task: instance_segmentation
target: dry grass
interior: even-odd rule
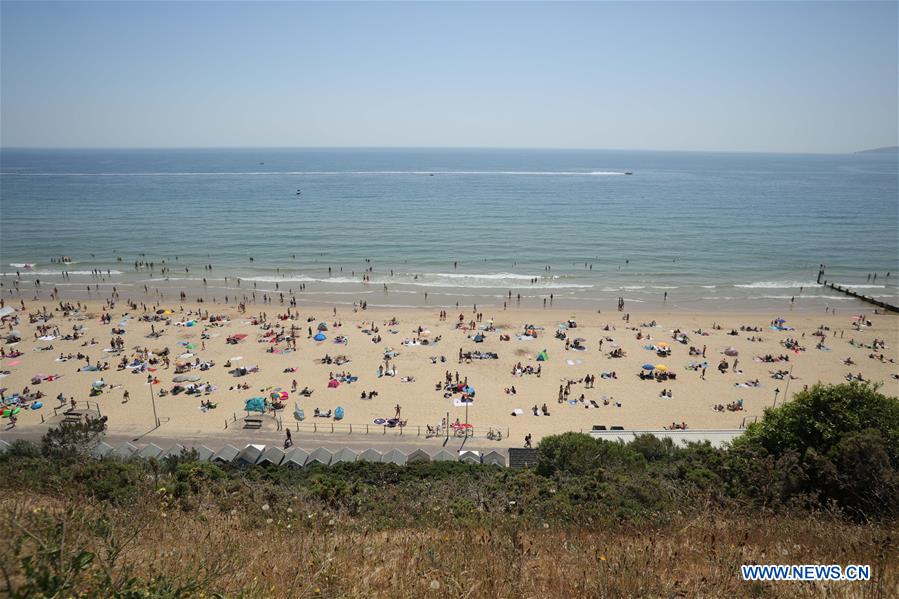
[[[57,541],[62,528],[70,552],[80,547],[99,556],[77,581],[72,594],[94,587],[107,573],[115,583],[131,576],[145,581],[163,572],[171,581],[200,581],[190,594],[259,597],[567,597],[713,597],[736,596],[777,597],[885,597],[899,594],[899,561],[894,530],[887,526],[858,526],[824,518],[792,517],[738,518],[712,512],[681,519],[655,529],[620,526],[605,530],[548,527],[526,530],[510,515],[493,529],[467,527],[413,528],[375,531],[364,522],[322,511],[313,511],[300,500],[263,509],[261,502],[227,511],[215,497],[203,497],[190,512],[178,510],[163,494],[121,509],[90,502],[73,504],[29,492],[0,497],[0,561],[20,579],[22,573],[12,558],[14,539],[24,539],[28,550]],[[867,583],[743,583],[739,576],[739,565],[747,563],[871,563],[875,580]]]

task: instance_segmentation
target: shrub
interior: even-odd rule
[[[645,460],[641,454],[623,443],[597,439],[585,434],[571,432],[543,438],[538,446],[537,472],[544,476],[559,474],[578,476],[601,473],[605,469],[616,471],[641,469],[645,468]]]
[[[45,458],[59,460],[75,460],[88,457],[93,448],[99,443],[105,431],[105,422],[98,420],[90,420],[86,422],[72,423],[64,423],[55,428],[51,428],[42,439],[41,450]]]
[[[769,463],[773,460],[776,466],[752,484],[767,483],[765,496],[772,497],[772,489],[778,489],[782,499],[797,495],[812,497],[822,503],[835,503],[856,519],[895,515],[899,510],[899,479],[896,474],[899,463],[899,399],[885,395],[869,384],[851,383],[836,385],[818,385],[795,395],[793,400],[778,408],[766,410],[763,420],[751,425],[743,436],[735,441],[735,452],[748,452]]]
[[[807,390],[796,394],[792,400],[777,408],[766,409],[762,420],[750,425],[736,444],[760,447],[777,456],[789,450],[798,451],[802,456],[810,447],[820,454],[827,454],[848,435],[870,429],[877,430],[886,442],[888,455],[893,468],[899,467],[899,399],[882,394],[871,384],[854,382],[849,384],[827,385],[818,384]]]

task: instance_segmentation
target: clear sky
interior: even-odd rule
[[[162,147],[331,146],[544,147],[797,152],[844,152],[897,144],[897,2],[594,3],[171,3],[3,2],[0,77],[0,144],[9,147]]]

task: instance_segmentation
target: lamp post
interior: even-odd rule
[[[772,405],[772,408],[776,407],[776,403],[780,389],[778,388],[776,388],[774,392],[774,401]]]
[[[787,379],[787,381],[784,392],[785,399],[788,395],[788,391],[790,383],[790,382],[792,378],[793,365],[791,365]]]
[[[155,427],[160,427],[160,422],[157,415],[155,403],[155,397],[153,393],[152,383],[151,381],[149,391],[150,391],[151,403],[153,411],[154,417]]]

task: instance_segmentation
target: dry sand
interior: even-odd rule
[[[586,338],[587,351],[567,351],[554,333],[571,315],[570,311],[513,309],[485,312],[482,324],[493,318],[498,332],[488,332],[483,343],[473,343],[473,332],[456,328],[459,312],[450,312],[446,322],[440,322],[435,311],[423,309],[399,311],[372,309],[361,311],[302,308],[296,320],[276,320],[287,309],[279,305],[250,306],[244,315],[235,308],[208,304],[174,305],[170,323],[154,323],[166,332],[160,339],[148,339],[151,323],[138,321],[142,314],[119,302],[112,311],[112,324],[100,324],[103,303],[92,303],[78,316],[65,317],[49,302],[31,302],[20,315],[21,342],[3,347],[24,352],[21,357],[0,360],[0,370],[9,371],[0,381],[7,396],[28,386],[45,394],[43,409],[21,411],[17,430],[47,428],[40,420],[52,416],[57,394],[99,402],[112,432],[140,434],[153,426],[150,393],[173,387],[174,358],[186,350],[177,342],[193,342],[195,357],[216,362],[208,371],[190,372],[218,387],[210,396],[172,395],[156,398],[156,408],[163,423],[159,431],[170,438],[208,436],[211,444],[224,435],[225,420],[242,417],[246,398],[267,394],[274,386],[289,391],[292,379],[315,390],[309,399],[292,394],[281,417],[292,424],[294,400],[305,410],[307,424],[330,426],[330,421],[312,417],[314,407],[329,411],[341,405],[347,413],[342,423],[362,427],[379,417],[391,418],[398,403],[410,428],[439,424],[446,414],[464,421],[467,412],[434,388],[447,370],[467,380],[477,393],[467,415],[480,434],[492,426],[512,436],[496,445],[518,444],[530,432],[536,441],[548,434],[589,429],[595,424],[657,430],[674,422],[684,422],[692,429],[734,429],[755,418],[777,398],[782,402],[788,381],[771,379],[771,371],[794,369],[789,395],[817,382],[841,383],[850,372],[884,385],[886,393],[897,393],[897,337],[899,317],[865,312],[873,326],[854,329],[852,315],[630,313],[630,325],[622,321],[623,313],[576,312],[578,327],[568,331],[569,338]],[[158,386],[146,384],[147,374],[115,369],[123,354],[131,358],[136,347],[171,349],[172,368],[157,367]],[[249,320],[264,311],[273,326],[298,326],[297,351],[282,355],[265,352],[274,344],[258,341],[264,331]],[[76,323],[84,326],[84,338],[76,340],[35,340],[36,323],[29,324],[28,314],[44,306],[55,315],[47,324],[66,335]],[[596,400],[600,408],[557,403],[559,388],[566,380],[579,380],[588,374],[596,375],[595,389],[573,384],[570,399]],[[641,381],[637,375],[644,363],[665,364],[678,376],[672,382]],[[198,308],[228,315],[232,321],[215,327],[200,319],[194,327],[176,326],[176,322],[190,319]],[[85,360],[57,361],[59,355],[80,352],[111,364],[105,372],[77,372]],[[397,377],[376,378],[387,345],[397,351]],[[114,327],[127,315],[124,354],[107,353]],[[545,348],[550,358],[542,364],[542,375],[512,376],[515,363],[537,366],[536,355]],[[716,367],[727,347],[737,348],[740,372],[719,373]],[[688,346],[706,347],[707,379],[683,366],[703,359],[688,355]],[[496,352],[500,359],[458,364],[458,350]],[[237,378],[230,376],[224,362],[239,356],[234,366],[259,365],[260,372]],[[886,340],[885,361],[871,358],[872,349],[850,346],[850,339],[869,346],[875,338]],[[441,339],[436,345],[404,346],[402,341],[415,338],[418,325],[430,330],[429,340]],[[328,389],[329,372],[345,371],[359,377],[359,381]],[[329,324],[326,341],[319,343],[307,338],[307,328],[323,321]],[[622,359],[605,357],[613,343],[606,340],[600,353],[597,342],[607,335],[628,354]],[[672,355],[663,359],[643,346],[663,341],[670,344]],[[351,363],[340,366],[315,363],[326,354],[349,356]],[[101,377],[113,387],[94,399],[89,397],[90,385]],[[754,355],[789,354],[789,362],[771,364],[754,361]],[[537,339],[517,340],[525,323],[543,327]],[[383,342],[376,344],[362,330],[364,322],[378,325]],[[789,337],[798,338],[807,350],[797,354],[779,343]],[[717,412],[712,406],[742,400],[745,410]],[[774,331],[768,325],[781,315],[796,331]],[[830,351],[816,349],[818,325],[830,327],[824,342]],[[678,327],[691,338],[687,346],[672,340],[672,331]],[[35,374],[64,375],[61,379],[31,385]],[[546,403],[551,415],[534,417],[530,407]],[[199,408],[201,398],[217,402],[218,408],[203,413]],[[244,332],[248,337],[238,345],[226,344],[227,336]],[[762,332],[727,333],[742,325],[760,327]],[[734,384],[759,379],[761,388],[740,388]],[[361,391],[378,391],[376,399],[360,400]],[[615,370],[618,380],[603,380],[599,374]],[[333,343],[337,334],[348,337],[347,346]],[[660,398],[661,389],[671,389],[673,398]],[[246,381],[251,390],[229,390]],[[447,362],[432,364],[431,357],[445,356]],[[466,324],[475,317],[470,310],[463,313]],[[124,389],[130,390],[130,402],[122,402]],[[511,341],[499,341],[500,332],[511,335]],[[394,327],[385,323],[395,316],[400,323]],[[415,382],[400,382],[403,376],[414,376]],[[283,373],[287,367],[297,367],[297,373]],[[657,327],[640,327],[655,319]],[[514,384],[517,395],[504,392]],[[35,351],[52,344],[53,351]],[[92,337],[99,343],[83,347]],[[512,417],[515,407],[525,414]],[[843,365],[851,357],[856,366]]]

